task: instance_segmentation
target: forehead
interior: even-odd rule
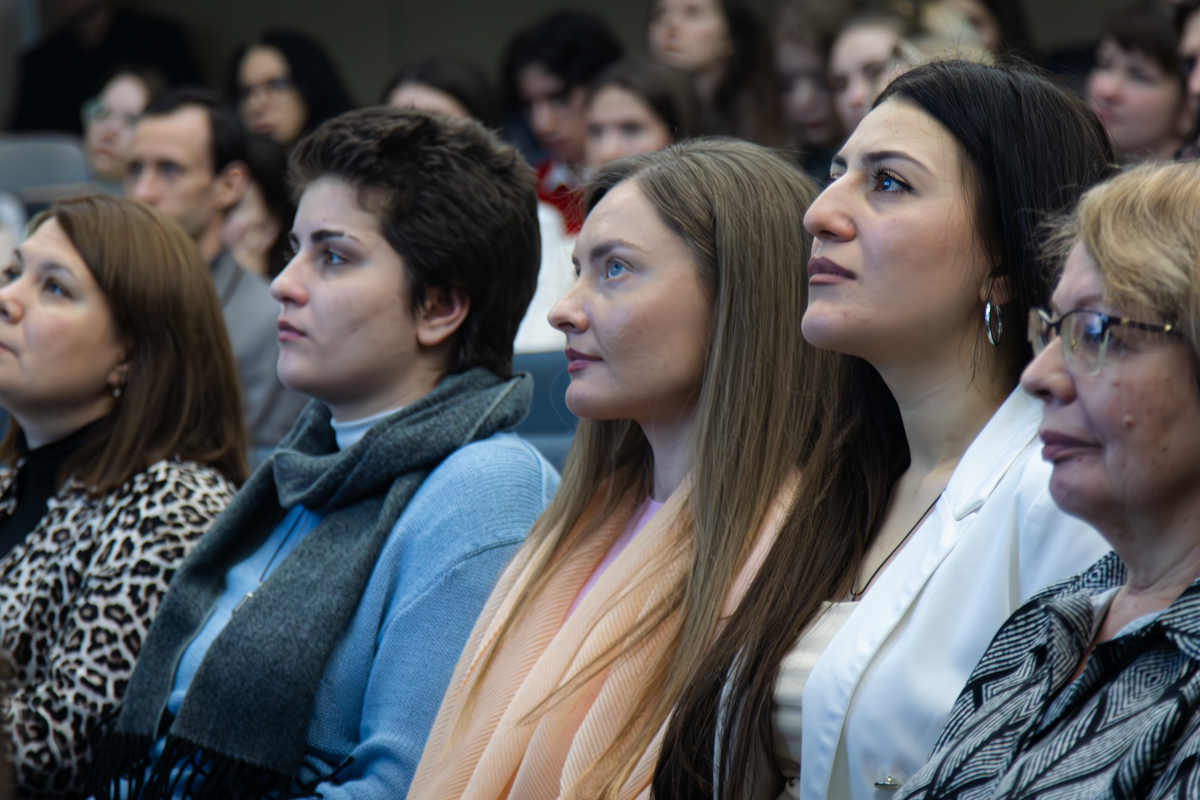
[[[587,216],[575,246],[575,257],[582,263],[588,256],[588,251],[597,244],[616,239],[626,241],[651,251],[674,235],[660,219],[658,211],[650,202],[633,179],[626,179],[609,190]]]
[[[1200,55],[1200,7],[1197,10],[1192,12],[1185,24],[1181,41],[1181,48],[1183,52],[1189,56]]]
[[[302,194],[295,219],[294,230],[297,235],[324,229],[349,232],[362,238],[370,232],[381,236],[381,226],[377,215],[363,208],[359,201],[359,190],[344,179],[330,175],[325,175],[307,185]]]
[[[102,96],[103,100],[108,106],[125,110],[131,109],[135,112],[139,110],[145,102],[148,93],[146,87],[139,78],[131,75],[119,75],[111,80],[105,87]]]
[[[288,72],[288,64],[282,53],[274,47],[257,45],[248,50],[242,60],[239,71],[242,79],[246,81],[257,81],[286,76]]]
[[[615,117],[627,117],[634,116],[640,118],[652,113],[648,105],[637,94],[616,85],[609,85],[598,91],[593,97],[589,110],[589,119],[607,119]]]
[[[26,265],[33,265],[48,261],[52,261],[69,269],[72,273],[90,275],[90,271],[80,255],[55,218],[51,217],[46,220],[17,247]]]
[[[935,175],[957,179],[961,178],[961,164],[957,142],[947,129],[926,112],[914,104],[903,100],[889,99],[869,112],[848,140],[841,152],[851,166],[860,156],[882,151],[894,151],[901,152],[919,161]]]
[[[845,67],[882,61],[892,57],[892,52],[899,40],[898,34],[890,28],[882,25],[864,25],[851,28],[840,35],[834,45],[831,57],[831,64],[836,67]]]
[[[209,160],[211,126],[207,111],[199,106],[185,106],[169,114],[144,117],[139,121],[135,130],[133,145],[134,156],[141,158],[169,158],[184,164],[197,164]]]
[[[526,101],[531,102],[535,100],[547,98],[561,93],[566,86],[562,79],[548,71],[542,63],[532,63],[521,69],[518,75],[518,82],[521,94]]]
[[[1099,270],[1081,242],[1077,242],[1070,251],[1064,265],[1063,273],[1053,293],[1052,304],[1055,310],[1062,313],[1084,305],[1097,303],[1102,300],[1105,294]]]
[[[783,72],[818,71],[823,69],[824,65],[819,52],[815,47],[799,42],[791,41],[779,43],[775,50],[775,62],[777,70]]]

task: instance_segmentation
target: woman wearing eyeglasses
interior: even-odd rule
[[[84,104],[81,113],[84,130],[84,149],[94,182],[108,194],[122,195],[129,161],[134,122],[151,100],[166,86],[163,77],[154,71],[137,68],[125,68],[116,72],[107,82],[99,94]]]
[[[1021,385],[1043,402],[1042,456],[1054,466],[1049,489],[1059,508],[1092,524],[1115,549],[1088,570],[1046,589],[1017,611],[999,631],[960,696],[932,758],[903,789],[903,798],[1195,798],[1200,790],[1200,460],[1200,234],[1195,215],[1200,203],[1200,163],[1191,162],[1133,170],[1087,193],[1063,238],[1073,242],[1049,310],[1031,312],[1030,335],[1039,354],[1024,372]]]

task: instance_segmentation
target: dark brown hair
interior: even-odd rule
[[[746,783],[770,767],[774,690],[781,661],[820,612],[825,601],[844,599],[866,552],[884,520],[892,487],[910,464],[909,447],[897,403],[877,370],[863,359],[838,354],[833,392],[819,442],[805,468],[794,506],[760,572],[720,636],[695,672],[671,719],[654,779],[655,796],[721,799],[739,797]],[[1007,337],[1032,306],[1045,304],[1051,289],[1043,254],[1044,221],[1071,208],[1085,190],[1106,176],[1114,158],[1100,121],[1078,98],[1031,72],[1013,67],[992,67],[960,61],[944,61],[919,67],[894,80],[875,105],[894,99],[915,105],[950,131],[968,168],[963,189],[974,194],[973,215],[979,241],[995,266],[992,277],[1006,280],[1014,300],[1005,306],[1005,340],[1016,344],[990,361],[1012,387],[1031,352],[1020,336]],[[719,741],[720,765],[713,764],[714,744]]]
[[[642,56],[633,56],[622,60],[605,71],[592,86],[591,92],[593,99],[600,90],[610,86],[614,86],[636,95],[655,113],[670,130],[672,144],[699,135],[699,101],[689,78],[675,69]]]
[[[108,494],[155,462],[173,457],[210,466],[238,485],[247,477],[246,452],[247,446],[237,369],[218,298],[208,270],[191,240],[178,225],[146,204],[122,198],[98,195],[60,201],[31,221],[31,232],[50,219],[56,220],[85,263],[106,298],[119,336],[125,342],[129,372],[113,412],[103,419],[64,466],[60,480],[72,477],[97,496]],[[16,420],[0,448],[0,459],[15,458]]]
[[[1102,36],[1111,37],[1122,50],[1142,53],[1154,61],[1168,78],[1175,78],[1178,84],[1182,101],[1186,94],[1187,77],[1181,56],[1178,50],[1179,44],[1173,17],[1160,3],[1153,0],[1145,0],[1110,14],[1104,19],[1101,28]]]
[[[510,377],[514,337],[535,291],[541,255],[534,173],[518,152],[472,119],[452,119],[412,109],[373,107],[347,113],[328,121],[296,145],[290,160],[290,180],[297,197],[311,181],[334,175],[357,189],[360,206],[378,216],[383,235],[404,261],[414,312],[425,302],[428,290],[460,291],[470,299],[468,315],[454,335],[450,372],[460,372],[480,365],[503,377]]]

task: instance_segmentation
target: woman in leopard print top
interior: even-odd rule
[[[60,203],[32,222],[32,231],[0,278],[0,404],[13,418],[0,449],[0,650],[9,653],[15,673],[4,721],[10,735],[17,797],[81,797],[89,754],[88,739],[99,720],[120,702],[145,636],[175,568],[226,505],[246,473],[246,443],[233,356],[212,282],[190,239],[174,223],[142,204],[111,197],[86,197]]]

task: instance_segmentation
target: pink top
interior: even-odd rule
[[[627,546],[652,518],[658,510],[662,507],[663,503],[655,501],[648,497],[640,507],[636,509],[627,526],[620,536],[615,540],[601,561],[584,584],[569,608],[567,616],[569,618],[579,604],[598,581],[605,571],[618,557]]]

